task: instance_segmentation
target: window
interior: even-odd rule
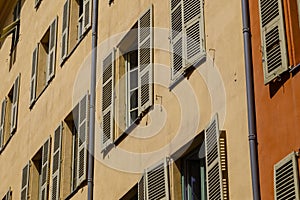
[[[62,61],[67,58],[68,54],[70,50],[72,51],[81,40],[83,37],[87,32],[91,26],[92,8],[91,0],[67,0],[64,5],[63,10],[62,36],[62,40],[61,42],[62,46],[61,53],[61,59]],[[78,33],[77,34],[73,34],[74,33]]]
[[[4,148],[6,144],[9,140],[11,136],[15,133],[17,126],[18,107],[19,101],[19,93],[20,79],[20,75],[19,75],[14,82],[13,86],[10,90],[7,96],[3,99],[2,104],[1,110],[0,127],[0,150]]]
[[[10,187],[8,191],[6,194],[2,199],[3,200],[12,200],[12,192]]]
[[[184,74],[187,69],[192,66],[196,67],[201,61],[205,56],[205,42],[204,25],[203,4],[203,0],[170,0],[171,12],[171,31],[170,35],[171,45],[171,58],[172,80],[177,80],[180,76]]]
[[[18,22],[13,32],[12,33],[11,52],[10,50],[10,69],[15,62],[16,60],[17,45],[19,40],[20,24],[20,18],[21,4],[21,0],[18,0],[16,5],[14,9],[13,16],[13,20],[14,22]]]
[[[134,187],[133,187],[121,198],[119,199],[122,200],[138,200],[138,184],[135,184]]]
[[[126,130],[137,122],[149,109],[153,104],[153,42],[152,19],[152,7],[149,8],[140,17],[133,27],[122,40],[119,45],[115,48],[103,59],[102,64],[103,73],[102,76],[102,124],[103,128],[102,143],[102,147],[104,148],[113,142],[116,134],[116,138],[122,134]],[[115,131],[115,125],[117,126]]]
[[[31,85],[30,102],[30,107],[32,107],[36,100],[44,90],[50,82],[54,76],[55,72],[56,56],[56,47],[57,25],[57,18],[55,18],[42,38],[33,52],[32,61]]]
[[[297,153],[293,152],[292,153],[288,155],[283,159],[274,165],[274,186],[275,200],[286,199],[300,199],[299,176],[297,160],[296,154]]]
[[[35,8],[39,8],[38,7],[40,4],[42,0],[35,0]]]

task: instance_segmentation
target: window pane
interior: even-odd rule
[[[138,90],[135,90],[131,92],[130,95],[130,109],[134,109],[138,107]]]
[[[131,90],[138,87],[138,70],[133,70],[135,71],[130,72],[130,90]]]
[[[133,69],[137,67],[138,65],[138,52],[137,51],[133,51],[129,53],[130,59],[129,57],[130,61],[130,69]]]
[[[138,117],[138,113],[137,109],[135,110],[130,112],[130,119],[131,117],[130,121],[131,125]]]

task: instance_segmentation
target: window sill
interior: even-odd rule
[[[52,79],[53,79],[55,75],[50,79],[49,83],[46,84],[43,89],[40,93],[35,99],[32,103],[32,105],[31,103],[29,108],[31,109],[29,110],[32,110],[37,101],[42,95],[46,89],[47,87],[48,89],[48,87],[52,81]]]
[[[12,137],[13,136],[15,131],[12,133],[11,133],[8,139],[1,149],[0,150],[0,156],[2,153],[3,152],[10,141]]]
[[[73,198],[76,193],[77,195],[77,192],[85,186],[87,185],[87,182],[85,181],[83,182],[74,189],[65,199],[66,200],[68,200],[72,198],[72,196]]]

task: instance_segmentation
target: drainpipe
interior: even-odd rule
[[[252,53],[251,38],[250,26],[249,11],[249,4],[248,0],[241,0],[242,4],[242,13],[243,29],[244,51],[245,63],[246,83],[247,101],[248,123],[248,127],[249,135],[248,135],[250,154],[250,160],[251,168],[252,184],[253,200],[260,200],[260,192],[259,175],[258,160],[258,156],[256,131],[256,120],[255,103],[254,96],[253,73]]]
[[[96,77],[97,55],[97,45],[98,23],[98,0],[92,0],[93,4],[92,29],[92,45],[91,66],[91,72],[90,93],[90,107],[89,114],[90,112],[89,121],[89,127],[88,148],[88,176],[87,180],[88,188],[88,200],[93,200],[94,174],[94,149],[95,127],[95,106],[96,84]]]

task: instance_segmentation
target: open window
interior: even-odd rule
[[[2,199],[3,200],[12,200],[12,192],[10,187],[6,194]]]

